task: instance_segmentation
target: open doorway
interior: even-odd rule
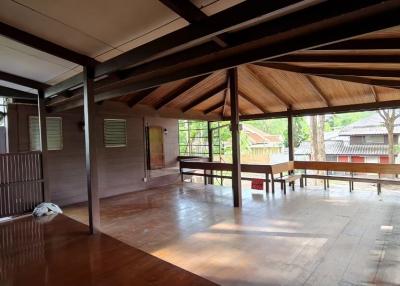
[[[147,150],[148,150],[147,154],[148,170],[154,170],[161,169],[165,167],[164,144],[164,138],[163,133],[164,131],[162,127],[154,126],[149,126],[147,130],[147,145],[148,143]]]

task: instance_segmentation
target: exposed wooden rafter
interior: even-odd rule
[[[131,99],[127,102],[127,105],[132,108],[133,107],[137,104],[139,103],[151,94],[156,88],[150,88],[152,89],[142,90],[134,94]]]
[[[43,39],[31,34],[1,22],[0,23],[0,34],[15,41],[19,42],[23,44],[41,51],[58,57],[77,64],[82,65],[93,65],[97,62],[95,60],[87,56],[74,51],[68,49],[64,47]]]
[[[299,110],[292,110],[290,111],[293,116],[308,116],[322,114],[330,114],[341,113],[354,112],[374,110],[381,109],[395,109],[400,108],[400,100],[393,100],[391,101],[383,101],[366,103],[347,105],[336,106],[316,108],[307,109]],[[275,112],[263,114],[244,115],[239,119],[244,120],[266,119],[277,118],[283,118],[289,115],[287,111],[281,112]]]
[[[204,13],[194,4],[190,1],[184,0],[158,0],[161,2],[187,21],[190,23],[195,23],[203,20],[209,16]],[[224,47],[229,46],[224,39],[224,36],[220,35],[221,36],[216,36],[211,39],[219,45],[219,46]]]
[[[226,84],[224,81],[224,83],[217,86],[208,91],[207,92],[184,107],[182,109],[183,112],[186,112],[200,104],[208,99],[225,90],[226,88]]]
[[[305,75],[306,78],[310,84],[311,88],[314,92],[324,104],[324,105],[329,107],[330,106],[330,102],[329,101],[326,97],[323,92],[318,86],[315,82],[314,79],[307,75]]]
[[[0,72],[0,80],[2,80],[16,84],[27,87],[35,89],[43,89],[49,87],[49,85],[30,79],[19,76],[1,71]]]
[[[209,76],[207,75],[204,75],[197,77],[188,81],[181,85],[176,89],[162,98],[162,100],[155,105],[155,109],[157,110],[165,106],[171,102],[176,99],[184,93],[191,89],[203,81]]]
[[[204,114],[208,114],[214,111],[219,108],[223,107],[225,104],[225,100],[223,100],[211,106],[204,111]]]
[[[338,50],[348,51],[351,50],[400,50],[400,38],[380,38],[378,39],[354,39],[346,41],[323,46],[313,49],[314,50],[333,50],[331,51]]]
[[[299,66],[290,64],[282,63],[264,62],[258,65],[262,65],[271,68],[289,71],[292,71],[305,74],[317,75],[348,76],[361,76],[368,77],[368,76],[385,78],[386,77],[396,77],[400,75],[400,70],[396,69],[377,69],[369,68],[365,69],[359,68],[352,68],[314,67]]]
[[[1,86],[0,87],[0,97],[10,98],[14,99],[31,100],[36,102],[37,100],[37,95],[30,93],[22,91],[7,87]]]
[[[239,90],[238,93],[240,97],[241,97],[253,105],[262,112],[264,113],[268,113],[269,111],[263,106],[248,95],[242,91]]]
[[[303,54],[299,54],[287,55],[282,57],[276,58],[272,61],[276,62],[297,63],[351,63],[400,63],[400,58],[398,54],[394,54],[390,55],[387,54],[383,55],[347,55],[325,54],[313,54],[308,52]]]
[[[370,86],[372,94],[374,98],[375,103],[376,102],[379,102],[379,99],[378,94],[374,86]]]
[[[278,91],[272,89],[263,79],[259,77],[255,71],[249,66],[250,67],[245,67],[245,69],[249,75],[265,89],[266,93],[271,94],[280,104],[285,106],[285,108],[287,108],[291,105],[290,104],[282,95],[278,94]]]
[[[400,80],[386,79],[373,79],[365,77],[360,76],[342,75],[337,75],[333,74],[333,69],[326,73],[321,73],[323,69],[306,68],[288,64],[268,62],[258,62],[253,64],[264,67],[282,70],[316,76],[333,79],[353,82],[365,84],[385,86],[384,87],[400,88]]]

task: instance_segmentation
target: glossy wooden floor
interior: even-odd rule
[[[58,215],[39,219],[35,219],[31,216],[10,222],[0,223],[0,284],[9,286],[16,285],[30,286],[37,285],[66,285],[70,286],[87,285],[172,285],[202,285],[206,286],[215,284],[139,250],[125,244],[104,234],[88,235],[86,226],[63,215]]]
[[[375,188],[364,184],[356,184],[354,193],[349,193],[346,185],[325,192],[316,186],[290,193],[284,198],[279,194],[266,196],[262,191],[243,190],[244,201],[242,210],[232,208],[231,189],[225,188],[186,184],[177,185],[110,198],[102,201],[102,224],[105,232],[129,244],[222,285],[400,285],[400,192],[383,190],[382,196],[377,196]],[[65,209],[67,214],[81,220],[85,220],[86,210],[82,205]]]

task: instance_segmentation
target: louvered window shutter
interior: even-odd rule
[[[105,147],[123,147],[127,146],[126,122],[126,120],[124,119],[104,119],[104,141]]]
[[[63,146],[62,133],[62,118],[58,117],[48,117],[46,118],[47,138],[47,144],[48,150],[62,150]]]
[[[46,117],[47,141],[47,150],[62,150],[63,146],[62,129],[62,118],[58,117]],[[40,143],[39,124],[38,117],[32,115],[29,119],[30,144],[31,151],[35,151],[40,150]]]
[[[30,116],[29,119],[29,123],[30,143],[30,150],[32,151],[36,151],[40,150],[40,139],[39,128],[38,117]]]

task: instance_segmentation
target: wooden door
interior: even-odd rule
[[[148,126],[148,157],[149,169],[160,169],[165,167],[164,152],[163,132],[163,128],[159,127],[154,127],[150,126],[149,128]]]

